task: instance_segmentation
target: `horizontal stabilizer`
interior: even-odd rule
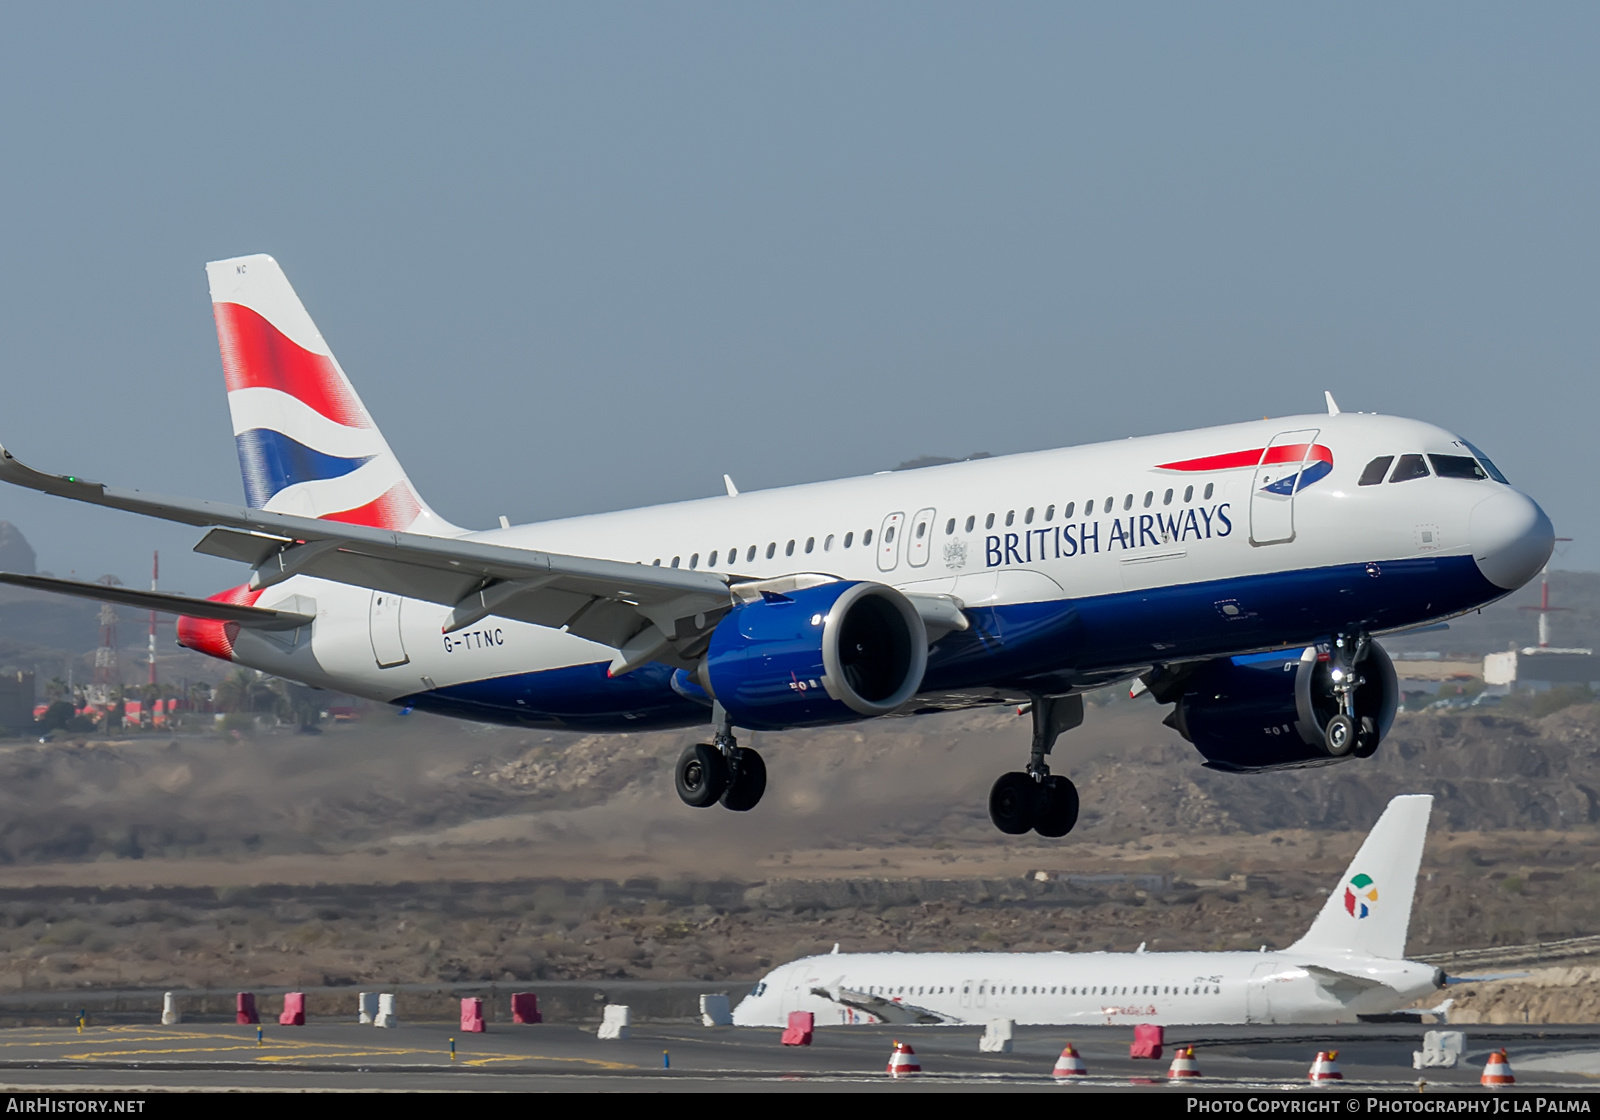
[[[288,630],[311,624],[315,620],[311,615],[187,597],[180,595],[42,576],[0,572],[0,583],[196,618],[236,623],[246,628],[262,630]]]
[[[1382,982],[1368,977],[1316,965],[1301,965],[1305,970],[1317,983],[1320,987],[1341,998],[1352,998],[1363,991],[1386,987]]]

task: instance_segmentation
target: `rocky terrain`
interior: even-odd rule
[[[1250,948],[1288,943],[1303,930],[1383,804],[1396,792],[1432,792],[1438,800],[1409,945],[1413,953],[1600,933],[1600,705],[1575,705],[1545,716],[1404,714],[1377,758],[1314,770],[1247,777],[1206,771],[1148,700],[1104,703],[1057,750],[1057,767],[1076,777],[1086,806],[1081,827],[1061,843],[994,833],[983,805],[989,782],[1026,755],[1027,723],[1007,710],[894,720],[859,728],[751,737],[770,764],[769,798],[752,814],[687,810],[671,792],[670,767],[688,733],[593,737],[490,729],[397,714],[321,734],[16,743],[0,747],[0,991],[95,987],[190,987],[620,979],[745,981],[787,958],[840,944],[849,949]],[[1595,978],[1576,973],[1529,996],[1513,982],[1456,989],[1461,1015],[1570,1018],[1594,1013]]]

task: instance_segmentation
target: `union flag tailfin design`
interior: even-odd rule
[[[255,508],[401,531],[451,536],[461,531],[437,516],[421,499],[274,258],[255,255],[208,263],[207,271],[247,504]]]

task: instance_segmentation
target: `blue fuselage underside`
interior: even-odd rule
[[[1090,597],[967,609],[972,628],[943,637],[930,651],[923,693],[1055,694],[1094,686],[1155,664],[1306,645],[1339,631],[1389,631],[1453,616],[1502,598],[1508,592],[1488,581],[1470,556],[1446,556],[1298,570]],[[708,721],[707,707],[672,690],[672,669],[656,662],[619,677],[610,678],[604,661],[507,675],[419,692],[395,701],[398,705],[476,721],[594,731],[625,731],[693,726]]]

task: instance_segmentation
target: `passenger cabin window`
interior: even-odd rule
[[[975,516],[970,516],[966,519],[965,526],[965,531],[969,533],[973,531],[975,526]]]
[[[775,556],[777,546],[775,542],[769,542],[765,553],[765,557],[770,560]]]
[[[672,558],[670,566],[675,569],[680,566],[680,557],[676,556]]]
[[[1133,494],[1129,494],[1125,496],[1123,508],[1126,511],[1131,510],[1133,502]]]
[[[1026,511],[1024,517],[1024,524],[1032,524],[1034,519],[1035,510],[1033,507],[1029,507]]]
[[[715,568],[717,565],[717,561],[719,554],[719,550],[714,550],[710,556],[707,564],[708,568]]]
[[[824,544],[824,551],[831,551],[832,545],[835,539],[833,534],[829,534],[825,539]]]
[[[1209,500],[1212,498],[1214,491],[1214,484],[1210,483],[1207,483],[1203,493],[1203,500]]]
[[[792,539],[787,542],[785,550],[785,555],[791,557],[794,553],[796,541]]]
[[[808,537],[805,547],[805,551],[808,555],[813,552],[815,544],[815,537]]]
[[[1143,508],[1150,508],[1152,504],[1154,496],[1154,492],[1152,491],[1145,494],[1143,502]]]
[[[1436,475],[1442,478],[1450,478],[1474,480],[1487,480],[1489,476],[1482,466],[1470,456],[1428,454],[1428,459]]]
[[[1104,500],[1103,509],[1105,513],[1111,513],[1114,508],[1114,497],[1109,496]]]
[[[747,558],[747,562],[754,562],[756,557],[757,547],[758,546],[752,545],[748,547]]]
[[[1062,515],[1064,520],[1069,519],[1073,516],[1075,506],[1075,502],[1068,502],[1063,509]]]
[[[1007,527],[1013,526],[1015,518],[1015,511],[1013,510],[1007,512],[1005,523]]]
[[[873,536],[873,530],[869,529],[863,533],[862,539],[862,543],[864,547],[871,545]],[[891,532],[893,531],[891,527]]]
[[[691,570],[697,569],[700,557],[698,553],[692,554],[689,566]]]
[[[1407,481],[1428,476],[1429,471],[1422,455],[1418,454],[1408,454],[1400,456],[1397,464],[1390,478],[1391,483]]]
[[[1054,516],[1055,510],[1054,504],[1052,504],[1047,506],[1044,516],[1044,520],[1047,524],[1052,521]]]
[[[1194,487],[1191,485],[1186,487],[1183,500],[1187,504],[1193,500]]]
[[[843,542],[844,548],[848,549],[852,547],[854,534],[851,532],[846,532]]]
[[[991,513],[986,516],[985,525],[985,529],[991,529],[994,527],[995,515]]]
[[[950,518],[947,523],[946,530],[946,535],[953,535],[956,525],[956,521],[954,518]]]
[[[1358,486],[1370,486],[1382,483],[1387,475],[1390,467],[1394,461],[1394,455],[1377,457],[1366,465],[1358,481]]]

